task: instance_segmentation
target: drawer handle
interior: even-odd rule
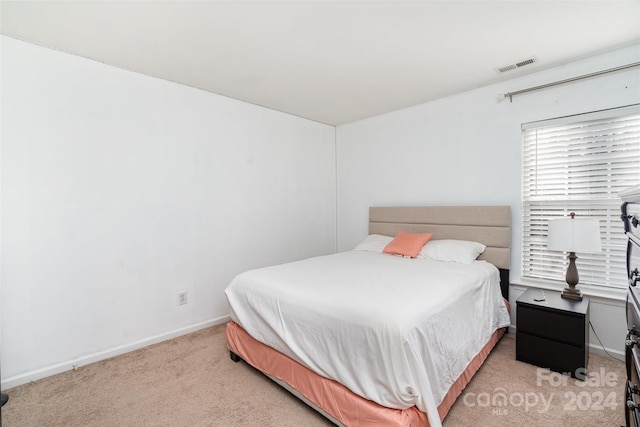
[[[625,346],[630,348],[631,350],[636,345],[640,346],[640,341],[636,337],[638,332],[635,326],[635,325],[630,329],[628,329],[628,332],[625,339]]]
[[[626,215],[622,214],[621,217],[623,221],[629,219],[634,228],[636,228],[640,222],[640,220],[634,215]]]
[[[635,268],[629,275],[629,286],[634,287],[638,284],[637,283],[640,279],[640,273],[638,270],[638,268]]]

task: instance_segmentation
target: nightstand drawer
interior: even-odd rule
[[[631,289],[637,292],[640,287],[640,265],[640,247],[637,242],[635,238],[629,238],[627,244],[627,261],[626,259],[627,266],[628,284]]]
[[[543,337],[553,340],[563,341],[564,343],[581,347],[585,346],[585,319],[581,316],[573,316],[566,312],[557,313],[553,311],[527,307],[526,305],[520,304],[517,308],[517,331]]]
[[[516,359],[555,371],[565,373],[569,373],[573,378],[577,375],[584,375],[587,371],[576,371],[581,368],[586,368],[587,361],[585,355],[585,349],[555,341],[523,333],[518,331],[516,335]]]

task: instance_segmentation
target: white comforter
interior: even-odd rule
[[[246,272],[236,277],[225,291],[231,308],[231,318],[257,340],[291,357],[322,376],[336,380],[357,394],[387,407],[403,409],[415,406],[427,413],[431,427],[441,426],[437,408],[450,387],[488,340],[495,330],[510,324],[510,319],[500,293],[498,269],[489,263],[478,261],[468,265],[420,259],[411,259],[373,252],[350,251]]]

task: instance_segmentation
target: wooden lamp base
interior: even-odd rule
[[[580,301],[584,298],[583,297],[580,290],[573,288],[567,287],[562,291],[561,296],[563,298],[575,300]]]
[[[568,256],[569,261],[569,265],[567,269],[566,276],[566,281],[569,286],[565,288],[561,294],[562,299],[563,298],[581,301],[583,298],[581,293],[576,287],[579,281],[579,277],[575,261],[577,257],[574,252],[570,252]]]

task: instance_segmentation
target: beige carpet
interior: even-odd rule
[[[328,426],[332,424],[248,365],[230,361],[225,344],[224,326],[217,326],[104,361],[8,390],[10,401],[2,409],[3,427],[90,426],[296,426]],[[593,374],[603,372],[608,378],[593,379],[579,387],[574,379],[554,375],[537,380],[537,367],[515,361],[515,343],[513,334],[509,334],[501,341],[451,410],[444,423],[446,427],[469,426],[599,426],[616,427],[624,424],[624,363],[592,354],[589,367]],[[499,400],[501,391],[506,397],[506,401]]]

